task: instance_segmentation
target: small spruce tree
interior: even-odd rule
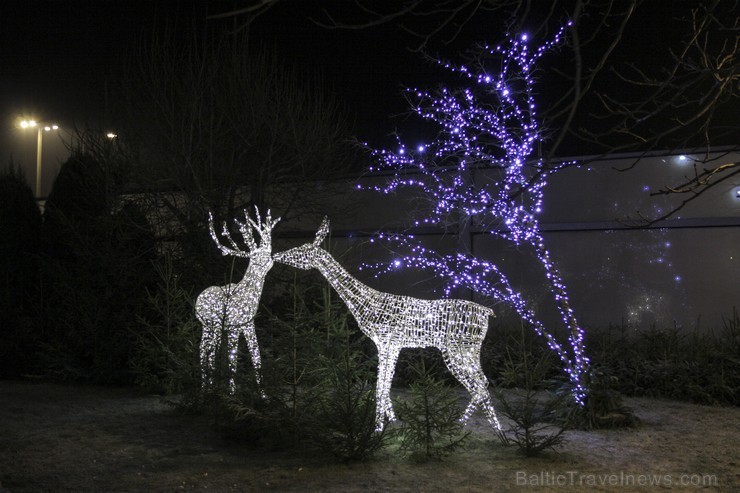
[[[463,445],[471,432],[464,430],[464,425],[460,420],[462,414],[455,391],[436,375],[434,365],[429,368],[423,356],[415,363],[409,366],[416,379],[410,386],[410,397],[397,403],[398,416],[402,423],[400,430],[401,450],[418,460],[440,459],[448,455]]]

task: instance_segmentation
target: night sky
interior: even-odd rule
[[[220,12],[224,9],[202,1],[180,2],[59,0],[26,2],[5,1],[0,4],[0,109],[5,130],[15,125],[15,115],[43,115],[45,119],[82,124],[95,124],[106,111],[118,78],[125,73],[125,61],[146,37],[172,19],[187,19],[223,25],[234,21],[202,21],[209,8]],[[322,7],[334,8],[342,2],[313,1],[291,2],[281,2],[254,23],[249,42],[274,50],[283,61],[310,77],[319,76],[327,88],[348,108],[349,118],[363,134],[384,125],[388,114],[402,112],[406,107],[400,95],[402,86],[416,84],[433,71],[419,56],[405,49],[411,40],[392,24],[359,31],[329,30],[318,26],[312,19],[322,18]],[[387,123],[380,133],[392,130]]]
[[[74,119],[88,116],[104,105],[105,82],[116,73],[120,62],[128,49],[144,27],[145,11],[143,2],[119,2],[101,1],[58,2],[48,1],[23,2],[11,1],[0,5],[0,58],[2,62],[2,74],[0,92],[4,116],[10,113],[39,114],[51,119]]]
[[[0,1],[0,109],[5,135],[15,123],[16,115],[42,115],[46,119],[81,125],[95,125],[109,113],[117,81],[125,72],[125,61],[131,59],[141,41],[175,20],[218,27],[232,27],[234,19],[205,21],[206,15],[225,11],[234,5],[247,5],[252,2],[190,0],[184,1],[85,0],[25,1]],[[318,26],[314,20],[327,21],[326,11],[336,18],[348,20],[361,19],[347,0],[282,0],[257,19],[250,29],[250,42],[275,51],[280,59],[310,77],[320,76],[326,88],[344,104],[356,134],[363,139],[377,139],[405,125],[402,118],[388,119],[408,109],[401,93],[403,87],[434,87],[446,74],[409,49],[417,40],[393,22],[361,30],[330,30]],[[661,49],[660,44],[678,35],[670,20],[677,10],[686,10],[687,2],[649,2],[642,7],[616,57],[626,63],[639,56],[655,56]],[[478,42],[495,42],[501,40],[505,30],[504,19],[494,19],[481,14],[472,18],[454,41],[448,44],[449,29],[431,41],[428,53],[445,57],[454,56]],[[552,78],[544,78],[541,89],[544,99],[555,97],[563,89],[554,85]],[[567,52],[556,56],[566,62]],[[417,22],[414,27],[429,30]]]

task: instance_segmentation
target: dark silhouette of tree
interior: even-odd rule
[[[47,370],[63,378],[80,379],[109,383],[126,383],[130,381],[129,363],[136,344],[137,315],[143,308],[147,288],[155,283],[151,263],[155,255],[154,237],[145,216],[134,203],[126,203],[114,178],[114,170],[90,155],[75,153],[62,167],[46,203],[43,224],[45,257],[44,262],[44,282],[48,287],[44,305],[47,333],[44,355]]]
[[[32,359],[39,336],[36,326],[40,293],[38,287],[38,249],[40,236],[41,216],[32,191],[20,169],[15,169],[12,163],[0,175],[0,256],[0,377],[17,376],[32,369]]]

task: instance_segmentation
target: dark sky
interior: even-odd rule
[[[11,159],[22,166],[30,181],[35,180],[36,134],[16,128],[20,118],[29,117],[59,124],[73,136],[75,129],[94,129],[115,130],[116,91],[130,61],[144,40],[174,23],[204,25],[216,28],[233,27],[233,20],[205,20],[208,13],[221,12],[233,5],[233,1],[177,0],[1,0],[0,5],[0,152],[3,166]],[[434,71],[419,56],[408,51],[409,38],[393,24],[362,30],[331,30],[318,26],[313,19],[323,17],[323,8],[344,16],[348,3],[344,0],[282,0],[252,24],[249,43],[275,51],[280,59],[311,79],[320,77],[326,89],[343,105],[354,134],[378,144],[401,123],[389,121],[388,114],[406,112],[407,106],[401,95],[403,85],[416,85]],[[42,192],[50,188],[56,170],[67,155],[65,145],[72,137],[44,137],[44,166]]]
[[[16,115],[31,114],[63,122],[73,120],[80,125],[93,124],[107,112],[115,80],[123,72],[124,62],[141,40],[172,18],[188,18],[203,22],[207,13],[220,12],[232,5],[246,5],[248,1],[160,0],[1,0],[0,5],[0,117],[4,134],[15,124]],[[359,30],[329,30],[318,26],[311,19],[326,19],[323,8],[338,18],[352,19],[356,13],[350,0],[282,0],[252,24],[250,41],[276,50],[281,59],[309,74],[319,74],[328,88],[346,105],[359,137],[372,139],[392,132],[396,126],[404,127],[402,119],[390,120],[388,115],[403,112],[408,108],[401,95],[402,86],[431,87],[444,74],[407,49],[414,40],[395,23]],[[684,15],[695,2],[652,0],[644,4],[618,54],[625,63],[640,57],[654,57],[653,67],[666,59],[659,45],[679,32],[669,20],[675,15]],[[456,53],[476,42],[501,40],[504,20],[477,15],[467,24],[463,35],[450,46],[445,46],[443,36],[436,39],[430,51],[446,50],[447,54]],[[541,85],[542,91],[557,97],[560,90],[547,78]],[[207,21],[214,25],[229,25],[232,21]]]
[[[135,50],[138,43],[155,29],[159,29],[168,17],[204,19],[206,11],[220,8],[203,1],[179,1],[82,0],[28,1],[4,0],[0,5],[0,108],[5,129],[15,124],[15,115],[40,115],[50,120],[92,123],[105,111],[114,79],[120,76],[124,66],[123,61]],[[361,131],[370,127],[369,122],[383,122],[387,113],[406,107],[400,96],[401,84],[416,84],[421,74],[430,70],[420,57],[406,50],[407,38],[393,25],[359,31],[326,30],[310,20],[321,16],[323,6],[337,6],[337,1],[285,0],[259,19],[253,24],[250,40],[276,50],[281,58],[307,74],[318,74],[329,88],[347,105],[352,107],[352,119],[358,122]],[[222,25],[232,21],[220,21]]]
[[[112,75],[127,49],[143,28],[148,9],[144,7],[145,2],[83,1],[42,1],[20,2],[12,0],[0,3],[0,65],[2,69],[0,92],[4,118],[17,113],[41,115],[45,118],[61,120],[83,116],[104,103],[106,79]]]

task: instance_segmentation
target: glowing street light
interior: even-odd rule
[[[35,194],[37,198],[41,196],[41,184],[42,162],[42,152],[43,132],[55,131],[59,129],[58,125],[53,123],[41,124],[35,120],[31,119],[27,120],[24,119],[19,122],[19,127],[22,129],[37,128],[37,154],[36,159],[36,179]]]

